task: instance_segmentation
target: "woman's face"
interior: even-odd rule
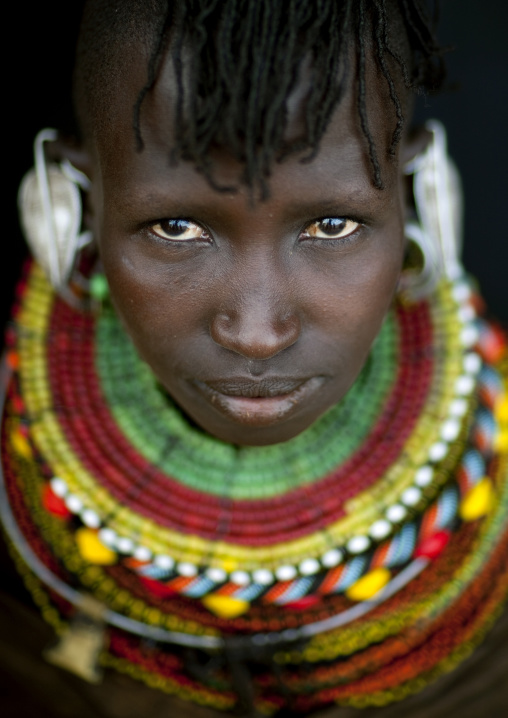
[[[99,130],[92,153],[94,226],[113,302],[138,351],[179,406],[206,431],[226,441],[242,445],[264,445],[288,440],[309,427],[317,418],[342,399],[358,375],[392,301],[402,262],[404,245],[402,184],[397,161],[387,159],[387,144],[394,125],[394,113],[384,95],[370,94],[368,116],[380,160],[384,190],[375,189],[365,140],[360,131],[355,93],[349,92],[336,111],[313,161],[301,163],[301,155],[274,166],[269,183],[270,199],[252,204],[247,190],[217,193],[189,162],[171,166],[171,80],[163,77],[144,101],[141,118],[144,149],[137,152],[132,127],[132,110],[140,85],[132,79],[114,99],[116,120]],[[214,152],[214,175],[218,182],[232,184],[241,170],[224,149]],[[299,107],[292,110],[292,129],[298,131]]]

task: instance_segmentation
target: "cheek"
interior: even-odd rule
[[[330,405],[340,401],[351,387],[361,371],[393,301],[401,268],[403,253],[403,241],[402,232],[398,232],[378,251],[368,251],[351,256],[338,267],[334,277],[327,276],[326,291],[316,298],[314,306],[320,331],[321,345],[328,354],[330,364],[335,367],[333,384],[330,388]]]
[[[117,240],[112,233],[103,236],[101,247],[101,257],[110,288],[111,298],[124,327],[134,343],[141,357],[154,367],[162,360],[167,364],[178,363],[178,352],[183,353],[182,339],[191,332],[198,333],[207,325],[202,308],[203,300],[202,283],[199,276],[189,276],[189,272],[182,272],[180,267],[164,263],[151,261],[129,241]]]
[[[326,321],[328,333],[351,342],[371,345],[391,304],[396,290],[403,260],[403,232],[397,225],[387,237],[366,246],[362,251],[354,252],[325,267],[320,276],[319,291],[315,296],[313,304],[316,317],[321,316],[322,321]]]
[[[191,261],[171,262],[162,260],[160,248],[152,249],[135,241],[104,231],[102,235],[101,255],[116,309],[138,352],[160,377],[194,362],[199,366],[204,352],[216,355],[217,350],[210,336],[210,328],[214,311],[225,302],[234,306],[238,299],[234,288],[248,284],[249,276],[241,278],[242,266],[230,266],[226,258],[198,252]],[[297,350],[305,362],[314,351],[326,357],[327,366],[340,365],[344,373],[342,379],[350,385],[360,370],[391,303],[400,271],[403,252],[402,232],[399,224],[395,223],[383,234],[345,251],[301,252],[285,265],[281,277],[274,271],[272,286],[282,289],[268,291],[273,303],[279,303],[302,316],[302,328]],[[230,283],[234,274],[237,281]],[[271,311],[267,301],[265,309]]]

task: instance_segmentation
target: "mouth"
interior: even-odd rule
[[[324,381],[324,376],[298,379],[280,378],[265,378],[255,382],[251,379],[235,378],[224,381],[220,380],[200,381],[196,380],[194,384],[215,409],[227,417],[239,423],[252,426],[266,426],[286,419],[298,412],[303,403],[307,402],[316,391],[320,388]]]

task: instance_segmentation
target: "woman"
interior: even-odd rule
[[[24,183],[20,196],[24,229],[41,266],[28,269],[8,339],[11,370],[4,421],[5,524],[16,562],[44,616],[62,635],[47,659],[94,683],[101,663],[162,690],[157,693],[110,671],[99,688],[65,677],[78,696],[72,714],[125,715],[217,715],[220,709],[244,714],[403,715],[465,713],[464,701],[481,700],[483,715],[495,715],[507,702],[500,679],[506,630],[499,621],[484,649],[464,663],[501,611],[506,592],[506,417],[505,344],[500,332],[476,316],[481,304],[459,265],[456,179],[439,125],[409,131],[413,87],[435,87],[442,77],[441,55],[419,6],[406,3],[254,4],[238,9],[223,3],[184,8],[88,2],[80,30],[74,90],[80,141],[47,132],[37,138],[35,175]],[[85,204],[83,227],[78,222],[75,185],[80,187]]]

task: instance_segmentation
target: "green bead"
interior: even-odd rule
[[[103,274],[97,273],[92,276],[90,280],[90,294],[94,300],[98,302],[102,302],[108,297],[109,293],[109,286],[107,282],[106,278]]]
[[[208,494],[227,496],[235,500],[274,497],[321,478],[346,460],[362,443],[374,424],[395,380],[397,367],[396,347],[398,340],[397,324],[393,316],[388,318],[374,344],[370,357],[354,385],[340,404],[332,408],[306,431],[284,444],[262,447],[234,447],[195,429],[159,386],[147,365],[140,360],[111,307],[105,306],[97,322],[96,367],[103,392],[120,429],[137,451],[162,471],[183,484]],[[169,436],[176,440],[169,453],[166,449]]]

